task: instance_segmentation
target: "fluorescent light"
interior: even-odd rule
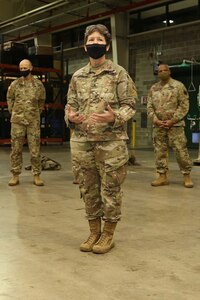
[[[168,20],[170,24],[174,23],[174,20],[170,20],[172,19]],[[166,24],[167,22],[167,20],[164,20],[163,23]]]

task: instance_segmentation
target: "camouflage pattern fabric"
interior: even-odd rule
[[[153,141],[155,153],[156,167],[158,173],[166,173],[168,169],[168,147],[172,147],[174,151],[178,164],[180,169],[183,174],[190,174],[192,167],[192,163],[186,145],[187,141],[184,130],[185,123],[184,120],[189,108],[189,98],[188,93],[184,85],[180,82],[171,78],[170,78],[169,82],[163,86],[160,82],[157,83],[152,86],[148,95],[147,110],[149,118],[153,120],[158,119],[163,121],[166,120],[172,120],[176,123],[169,129],[159,127],[153,124]]]
[[[42,156],[41,159],[41,166],[42,170],[60,170],[61,168],[61,164],[58,162],[48,157],[44,156]],[[32,166],[31,165],[27,165],[26,167],[25,165],[25,170],[31,170],[32,168]]]
[[[166,120],[172,120],[175,122],[174,126],[185,126],[184,118],[189,110],[189,98],[188,93],[184,85],[180,82],[171,78],[170,78],[169,82],[163,86],[160,82],[154,84],[151,88],[148,94],[147,108],[147,112],[150,119],[154,120],[156,118],[163,121]]]
[[[79,184],[81,195],[85,203],[86,217],[90,220],[100,217],[106,220],[117,222],[121,217],[121,209],[122,193],[121,186],[126,176],[126,168],[129,157],[127,147],[125,140],[128,139],[126,128],[126,123],[135,113],[135,105],[137,98],[137,93],[135,85],[125,69],[109,60],[105,60],[105,62],[100,66],[93,68],[90,63],[86,66],[75,72],[71,80],[67,97],[67,104],[65,108],[65,120],[68,126],[74,129],[71,135],[71,144],[72,166],[75,177]],[[115,122],[111,123],[102,123],[90,124],[90,115],[94,113],[102,113],[107,109],[108,103],[115,113]],[[68,121],[68,105],[71,105],[72,110],[86,116],[86,120],[80,124],[73,124]]]
[[[192,167],[192,162],[189,156],[188,151],[186,146],[187,140],[185,136],[184,129],[183,127],[172,127],[171,129],[155,128],[153,130],[153,140],[155,151],[157,172],[160,173],[166,173],[168,170],[168,148],[169,146],[173,148],[179,167],[183,175],[184,174],[190,174]]]
[[[33,175],[37,175],[41,173],[40,143],[40,114],[43,108],[45,100],[45,90],[43,84],[39,80],[32,77],[32,81],[26,81],[21,77],[12,82],[8,90],[7,95],[8,108],[11,115],[11,149],[12,149],[10,157],[11,159],[11,172],[16,175],[21,173],[22,165],[22,150],[24,142],[25,136],[27,136],[27,139],[31,158],[32,170]]]
[[[28,126],[13,123],[11,129],[11,156],[10,154],[11,162],[11,172],[14,174],[18,175],[21,173],[23,160],[22,157],[22,152],[23,146],[25,139],[26,134],[27,136],[27,140],[29,148],[31,160],[32,170],[33,175],[36,175],[41,173],[41,168],[40,147],[40,125],[38,121],[34,121],[34,123],[33,123]]]
[[[72,124],[75,126],[71,139],[75,141],[94,141],[117,140],[121,140],[128,139],[126,128],[126,121],[130,119],[135,113],[135,105],[137,98],[137,93],[136,88],[132,80],[126,71],[120,66],[115,64],[109,60],[106,60],[99,68],[92,68],[90,64],[75,72],[71,80],[67,97],[67,104],[65,110],[65,118],[66,122],[69,126],[67,108],[69,104],[76,113],[77,111],[86,116],[86,121],[80,124]],[[91,124],[89,117],[93,112],[100,113],[107,109],[108,103],[116,114],[116,118],[114,124],[103,123]]]
[[[115,221],[119,220],[121,216],[121,209],[122,195],[121,184],[123,183],[126,176],[126,168],[129,157],[126,142],[124,141],[87,142],[83,143],[84,142],[71,141],[71,150],[73,165],[76,169],[76,173],[79,184],[81,195],[85,203],[86,214],[86,218],[90,220],[101,217],[106,220]]]
[[[11,123],[14,123],[28,125],[34,120],[40,120],[40,114],[42,111],[44,106],[46,94],[45,96],[45,89],[41,81],[33,77],[31,81],[24,80],[24,78],[20,77],[12,82],[8,89],[7,96],[8,109],[11,114]]]

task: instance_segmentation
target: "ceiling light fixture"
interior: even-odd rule
[[[174,20],[171,19],[169,20],[168,21],[171,25],[172,24],[174,23]],[[166,24],[167,24],[167,21],[168,20],[163,20],[163,23]]]

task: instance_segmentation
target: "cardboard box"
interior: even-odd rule
[[[5,42],[3,45],[3,50],[6,51],[11,51],[13,49],[22,50],[27,51],[28,49],[28,47],[26,43],[22,43],[11,41],[7,41],[9,42]]]
[[[29,47],[28,50],[28,54],[31,55],[53,55],[53,47],[47,46],[31,46],[33,47]]]

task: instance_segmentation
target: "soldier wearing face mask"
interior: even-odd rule
[[[190,177],[190,173],[192,168],[192,165],[186,145],[187,141],[184,131],[185,124],[184,119],[189,109],[189,98],[188,93],[184,85],[179,81],[173,79],[168,65],[162,63],[158,68],[158,75],[159,81],[152,86],[148,95],[147,110],[149,118],[153,121],[153,139],[156,161],[156,169],[159,176],[150,184],[155,187],[169,184],[168,176],[168,148],[172,147],[175,153],[175,155],[184,179],[184,186],[188,188],[193,188],[193,183]]]
[[[11,156],[10,154],[11,162],[11,172],[13,176],[9,182],[10,187],[19,184],[19,176],[22,170],[22,151],[25,138],[26,136],[27,138],[31,159],[33,178],[33,183],[38,186],[44,185],[44,183],[40,177],[41,170],[40,147],[40,115],[43,109],[45,101],[45,89],[41,81],[33,77],[31,73],[33,67],[30,61],[25,59],[20,62],[19,67],[21,77],[12,82],[8,89],[7,96],[8,109],[11,115]]]
[[[106,53],[109,51],[111,38],[108,28],[101,24],[88,26],[85,31],[84,48],[89,57],[89,62],[86,66],[75,72],[71,80],[67,97],[67,104],[65,110],[65,118],[66,122],[73,130],[70,143],[71,147],[72,163],[73,168],[76,168],[76,175],[79,185],[81,196],[85,204],[86,217],[89,223],[90,233],[88,239],[80,245],[80,251],[90,251],[101,254],[108,252],[114,246],[113,237],[116,226],[121,217],[121,213],[122,193],[121,186],[126,176],[126,169],[129,156],[128,155],[126,141],[128,138],[126,131],[126,123],[135,113],[135,104],[137,97],[136,87],[126,70],[106,58]],[[101,228],[102,222],[105,223]]]

